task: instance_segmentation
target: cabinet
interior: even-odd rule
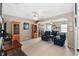
[[[32,25],[32,38],[37,38],[37,25],[33,24]]]
[[[14,22],[13,20],[12,25],[12,40],[14,41],[15,40],[19,42],[20,42],[20,22]]]

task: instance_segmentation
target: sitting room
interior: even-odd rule
[[[4,55],[11,56],[73,56],[74,54],[74,6],[73,8],[74,4],[75,3],[3,3],[2,6],[2,17],[3,23],[4,23],[2,28],[5,30],[2,30],[4,34],[3,37],[4,35],[4,50],[3,48]],[[18,44],[16,43],[19,42]]]

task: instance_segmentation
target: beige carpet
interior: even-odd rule
[[[61,47],[53,44],[54,43],[49,42],[45,42],[40,39],[42,38],[35,38],[37,39],[33,39],[20,42],[23,44],[22,49],[26,55],[31,56],[72,56],[73,54],[70,49],[64,46],[65,47]]]

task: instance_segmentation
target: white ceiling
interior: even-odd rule
[[[20,4],[16,3],[3,3],[2,13],[6,15],[9,15],[19,17],[28,19],[32,19],[33,15],[33,12],[35,12],[39,13],[39,19],[49,18],[50,17],[58,15],[65,13],[71,12],[74,11],[74,4],[72,3],[18,3]]]

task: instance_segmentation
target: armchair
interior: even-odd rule
[[[52,31],[51,34],[52,35],[56,36],[58,31]]]
[[[61,37],[59,38],[55,37],[54,40],[54,44],[56,45],[63,46],[65,42],[66,38],[66,35],[63,33],[59,35]]]
[[[45,41],[49,41],[50,31],[45,31],[44,35],[41,35],[41,39]]]

